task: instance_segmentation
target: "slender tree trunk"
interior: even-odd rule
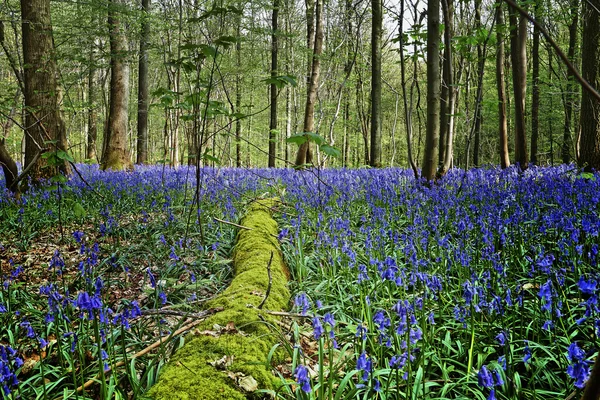
[[[271,83],[270,88],[270,115],[268,157],[268,167],[272,168],[275,167],[276,153],[276,143],[277,137],[276,133],[277,129],[277,86],[275,83]],[[271,77],[275,78],[278,74],[278,17],[280,2],[279,0],[273,0],[272,21],[271,50]]]
[[[474,144],[473,153],[473,165],[476,167],[480,166],[481,134],[482,118],[483,114],[481,111],[481,105],[482,99],[480,95],[482,89],[478,87],[475,108]],[[482,45],[478,40],[477,45],[477,70],[478,84],[484,82],[478,78],[480,78],[484,72],[485,62]],[[477,0],[475,3],[475,9],[476,27],[478,31],[482,28],[481,15],[481,0]]]
[[[537,165],[539,161],[538,160],[539,117],[540,99],[539,81],[540,67],[539,53],[540,41],[540,32],[538,26],[534,26],[533,36],[532,59],[532,92],[531,115],[531,154],[530,159],[532,164]],[[540,0],[536,0],[534,6],[535,18],[539,20],[540,16]]]
[[[59,89],[56,78],[56,63],[55,63],[49,0],[21,0],[22,34],[24,71],[25,127],[25,166],[35,162],[30,171],[30,176],[35,183],[42,178],[47,178],[55,175],[58,171],[56,165],[48,166],[45,158],[39,156],[41,152],[59,150],[66,151],[66,133],[65,126],[59,111],[58,93]],[[64,162],[59,169],[64,173],[70,173],[70,167]]]
[[[425,147],[422,171],[422,178],[430,181],[435,178],[438,160],[440,125],[440,70],[439,55],[440,39],[439,35],[440,23],[440,0],[430,0],[428,4],[427,27],[427,121]]]
[[[508,144],[508,133],[507,110],[506,105],[507,99],[505,85],[505,79],[504,66],[505,62],[504,41],[504,37],[503,33],[505,29],[504,18],[504,13],[502,9],[502,1],[496,5],[496,36],[497,40],[496,47],[496,79],[498,98],[499,139],[499,145],[500,163],[502,168],[507,168],[510,164]]]
[[[403,26],[405,5],[404,0],[400,0],[400,15],[398,16],[399,22],[398,34],[399,42],[400,61],[401,79],[402,95],[404,108],[406,133],[408,163],[413,171],[415,178],[418,178],[419,172],[414,159],[413,150],[413,138],[412,114],[413,110],[412,95],[409,102],[407,90],[406,71],[406,65],[404,51],[404,35]]]
[[[526,95],[526,50],[527,28],[527,21],[525,17],[520,16],[516,10],[511,9],[509,15],[511,30],[511,55],[513,86],[515,118],[515,160],[519,165],[522,171],[528,168],[528,159],[526,135],[525,107]]]
[[[322,13],[323,7],[322,0],[315,0],[314,4],[316,25],[314,32],[314,40],[308,35],[308,44],[314,43],[314,47],[312,53],[309,57],[312,61],[310,78],[307,88],[307,96],[304,119],[303,132],[314,132],[314,109],[316,101],[319,82],[320,70],[320,56],[322,52],[324,35],[323,28],[323,18]],[[295,165],[300,166],[312,162],[312,154],[310,148],[310,141],[305,141],[299,148],[296,158]],[[307,8],[307,18],[308,30],[312,31],[313,17],[309,18],[309,14],[312,15],[312,11],[309,12]],[[311,4],[313,0],[307,0],[307,7]]]
[[[450,43],[452,25],[451,14],[448,8],[450,0],[440,0],[442,8],[442,13],[444,24],[444,46],[442,64],[442,79],[441,86],[440,109],[440,123],[439,146],[439,165],[442,166],[445,157],[448,129],[448,117],[450,106],[450,98],[452,91],[452,72],[451,41]]]
[[[564,123],[563,138],[561,150],[562,160],[565,164],[571,162],[572,158],[573,145],[572,122],[574,104],[576,97],[575,91],[579,89],[574,80],[574,76],[571,70],[567,68],[567,82],[565,98],[565,116]],[[575,62],[575,54],[577,43],[579,12],[579,0],[571,0],[570,5],[571,11],[571,22],[569,26],[569,40],[568,57],[571,62]]]
[[[242,74],[241,67],[242,69],[241,56],[241,40],[236,41],[236,64],[237,68],[236,85],[236,90],[235,109],[237,113],[241,113],[242,101]],[[235,124],[235,132],[236,144],[235,148],[236,156],[236,167],[242,167],[241,150],[242,121],[243,120],[237,117]],[[236,33],[239,40],[241,34],[241,15],[238,20]]]
[[[97,142],[97,117],[95,104],[96,94],[96,84],[95,80],[96,74],[96,58],[94,46],[95,46],[95,40],[92,40],[90,47],[88,62],[89,62],[88,81],[88,109],[87,136],[86,159],[91,160],[96,159],[97,155],[96,140]]]
[[[148,46],[150,38],[150,25],[149,20],[150,12],[150,8],[149,0],[142,0],[142,18],[140,43],[139,62],[138,100],[137,129],[137,157],[136,164],[142,164],[147,163],[148,159]]]
[[[382,167],[381,129],[382,113],[381,109],[382,83],[381,58],[382,36],[383,12],[383,7],[382,0],[372,0],[372,26],[371,49],[371,71],[372,75],[371,84],[371,108],[370,165],[373,167]]]
[[[600,90],[600,11],[600,0],[591,0],[583,2],[583,31],[582,54],[582,75],[596,90]],[[582,91],[581,115],[580,154],[579,161],[579,165],[589,171],[593,170],[600,171],[600,101],[596,100],[586,89]]]
[[[442,91],[445,86],[447,91],[445,99],[443,93],[440,105],[440,160],[441,164],[438,173],[439,177],[445,175],[452,165],[453,153],[453,116],[455,104],[454,76],[453,65],[453,57],[451,40],[453,33],[453,27],[452,23],[453,13],[453,9],[452,0],[441,0],[445,25],[444,32],[445,48],[444,46],[443,74],[444,83],[442,86]],[[444,108],[441,107],[445,103]]]
[[[111,0],[108,5],[109,9],[108,23],[110,31],[110,59],[111,75],[108,126],[105,139],[106,145],[104,154],[102,158],[102,169],[108,169],[121,170],[130,168],[130,163],[127,142],[128,118],[129,83],[129,68],[126,57],[127,49],[127,41],[124,29],[118,16],[119,8],[124,6],[126,0]]]

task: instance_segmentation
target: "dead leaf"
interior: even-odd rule
[[[258,388],[258,384],[256,380],[251,376],[247,376],[243,377],[238,380],[238,384],[244,391],[249,392],[253,392],[257,390]]]
[[[233,364],[234,356],[232,355],[225,355],[221,359],[211,362],[207,363],[219,370],[225,370]]]

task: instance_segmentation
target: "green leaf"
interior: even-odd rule
[[[214,41],[215,44],[221,46],[225,48],[227,48],[234,44],[238,42],[240,40],[236,36],[232,36],[224,35],[225,36],[221,36]]]
[[[61,183],[66,183],[68,180],[65,176],[61,174],[56,174],[58,175],[55,175],[50,178],[50,182]]]
[[[202,54],[203,54],[207,57],[215,58],[217,54],[217,50],[215,47],[204,44],[202,45],[200,45],[201,50]]]
[[[324,144],[320,146],[320,150],[322,151],[329,156],[337,158],[341,156],[341,151],[335,147],[331,146],[327,144]]]
[[[308,140],[306,136],[302,134],[296,134],[287,138],[286,141],[288,143],[295,143],[299,145],[303,144],[304,143]]]
[[[74,214],[77,218],[81,218],[85,217],[86,213],[86,212],[82,205],[76,202],[73,205],[73,210]]]
[[[324,139],[318,134],[313,132],[306,132],[303,134],[307,136],[309,140],[311,140],[316,144],[319,146],[324,143]]]

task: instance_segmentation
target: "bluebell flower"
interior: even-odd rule
[[[531,351],[526,340],[526,344],[524,350],[524,355],[523,362],[526,363],[531,359],[532,355]]]
[[[361,378],[364,381],[366,381],[372,369],[372,360],[365,355],[367,354],[363,351],[357,360],[356,370],[364,372]]]
[[[318,316],[315,316],[312,320],[313,330],[315,339],[318,340],[320,339],[324,332],[324,329],[322,324]]]
[[[494,380],[492,375],[489,371],[485,365],[483,365],[478,373],[478,383],[479,385],[484,387],[485,388],[492,388],[494,385]]]
[[[152,288],[156,288],[156,281],[155,277],[150,268],[147,268],[146,271],[148,275],[150,282],[150,284]]]
[[[552,283],[550,279],[548,279],[540,288],[538,296],[543,299],[543,301],[542,310],[547,311],[551,311],[552,307]]]
[[[298,384],[301,385],[301,389],[306,393],[311,393],[310,379],[308,375],[308,370],[302,365],[298,365],[295,370],[294,375]]]
[[[324,315],[323,320],[325,323],[329,324],[332,328],[335,327],[335,321],[332,314],[328,312]]]
[[[302,315],[306,315],[310,306],[310,303],[308,297],[305,293],[300,293],[295,297],[294,302],[295,307],[296,307],[302,310],[301,311]]]
[[[501,346],[504,346],[506,344],[507,336],[505,331],[501,331],[495,338]]]
[[[355,337],[360,337],[362,341],[363,340],[366,340],[367,335],[367,327],[363,326],[362,324],[358,324],[356,331]]]
[[[586,280],[583,275],[579,277],[578,286],[581,292],[587,294],[593,295],[595,292],[597,288],[597,281],[595,280]]]

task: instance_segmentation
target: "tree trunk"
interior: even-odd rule
[[[270,115],[269,134],[268,157],[268,167],[272,168],[275,167],[276,154],[277,126],[277,86],[275,83],[271,83],[270,88]],[[278,26],[279,0],[273,0],[272,21],[271,50],[271,77],[274,78],[278,75]]]
[[[440,39],[439,35],[440,23],[440,0],[431,0],[428,2],[427,29],[427,111],[426,134],[425,147],[422,171],[422,178],[430,181],[434,179],[437,167],[438,160],[440,125],[440,70],[439,55]]]
[[[600,11],[600,0],[590,0],[583,3],[583,31],[582,54],[582,75],[596,90],[600,90]],[[600,171],[600,101],[596,100],[586,89],[582,92],[581,115],[580,154],[579,161],[579,165],[589,171],[593,170]]]
[[[533,165],[538,165],[538,156],[539,120],[540,94],[539,85],[540,62],[539,58],[540,32],[538,27],[534,25],[533,36],[532,59],[532,92],[531,115],[531,153],[530,160]],[[534,6],[535,18],[539,20],[540,16],[540,0],[536,0]]]
[[[516,10],[511,9],[509,15],[511,30],[511,56],[515,117],[515,160],[522,171],[528,168],[528,159],[526,135],[525,107],[526,95],[526,50],[527,28],[527,19],[519,15]]]
[[[96,93],[96,84],[95,80],[96,74],[96,56],[94,47],[95,45],[95,40],[93,40],[90,47],[89,57],[88,86],[88,100],[87,98],[88,105],[87,138],[86,155],[86,159],[91,160],[96,159],[97,155],[96,140],[97,142],[97,118],[95,105]]]
[[[241,40],[241,15],[238,15],[236,19],[236,35],[238,40],[236,42],[236,66],[237,70],[236,75],[236,84],[235,88],[236,92],[235,101],[235,112],[242,114],[242,88],[243,82],[241,54],[242,53]],[[242,134],[242,120],[238,116],[235,123],[235,136],[236,142],[235,146],[236,160],[236,168],[242,168],[241,150]],[[241,5],[239,2],[238,6],[241,10]]]
[[[445,40],[443,67],[443,78],[445,83],[442,85],[442,89],[445,87],[447,91],[446,96],[442,95],[440,106],[440,168],[438,172],[439,177],[445,175],[452,165],[453,153],[453,118],[455,103],[454,76],[453,65],[453,57],[451,40],[453,33],[452,23],[453,11],[452,0],[441,0],[445,25],[444,32],[444,42]]]
[[[482,88],[478,87],[475,108],[474,144],[473,153],[473,163],[475,167],[480,167],[481,133],[482,119],[481,102],[482,104],[481,91]],[[478,40],[477,45],[477,71],[478,83],[482,84],[483,80],[480,79],[484,72],[485,62],[482,45]],[[481,0],[477,0],[475,4],[476,25],[478,32],[479,37],[479,32],[482,26],[481,19]]]
[[[399,21],[398,30],[400,61],[401,79],[402,95],[404,108],[407,148],[407,154],[408,162],[416,179],[419,174],[414,158],[412,141],[413,134],[412,117],[413,108],[412,99],[412,95],[409,102],[408,94],[406,88],[407,83],[406,80],[406,67],[404,51],[404,45],[405,47],[403,26],[404,16],[404,7],[405,5],[404,0],[400,0],[400,14],[398,17]]]
[[[127,41],[124,29],[118,16],[119,8],[124,6],[126,0],[109,0],[108,21],[110,33],[110,60],[111,74],[108,124],[105,139],[106,145],[102,160],[102,169],[122,170],[131,168],[127,146],[128,112],[129,84],[129,67],[127,63]]]
[[[18,187],[15,183],[18,176],[18,169],[16,164],[8,152],[5,146],[5,139],[0,137],[0,165],[2,168],[5,179],[6,188],[10,190],[11,192],[16,193],[18,192]]]
[[[574,76],[571,70],[567,68],[567,82],[565,100],[565,115],[563,135],[563,140],[561,150],[562,161],[566,164],[571,162],[573,146],[572,123],[574,104],[576,97],[575,92],[578,88],[574,81]],[[568,57],[571,62],[575,62],[575,54],[577,43],[579,11],[579,0],[571,0],[571,22],[569,26],[569,40]]]
[[[381,57],[382,37],[383,9],[382,0],[372,0],[372,26],[371,49],[371,70],[372,74],[371,85],[371,117],[370,156],[370,165],[373,167],[382,167],[381,129],[382,116],[381,105],[382,90],[381,86],[382,82]]]
[[[506,103],[507,99],[505,85],[505,76],[504,69],[505,59],[503,30],[505,29],[504,22],[504,13],[502,9],[502,1],[496,5],[496,35],[497,41],[496,46],[496,79],[498,98],[499,139],[499,145],[500,163],[502,168],[507,168],[510,164],[508,144],[508,128]]]
[[[303,128],[303,132],[314,132],[314,109],[316,101],[320,72],[320,56],[322,52],[324,35],[323,30],[323,20],[322,13],[323,7],[322,0],[317,0],[314,2],[315,12],[316,27],[314,31],[314,40],[309,36],[307,39],[308,43],[314,43],[314,47],[309,57],[312,61],[310,70],[311,70],[309,81],[307,87],[307,95]],[[294,164],[298,167],[312,162],[312,155],[310,147],[310,141],[307,141],[300,145]],[[308,30],[312,31],[313,18],[308,15],[313,15],[313,11],[309,12],[307,8],[307,18]],[[312,0],[307,0],[307,7],[312,3]]]
[[[150,25],[149,20],[150,12],[150,8],[149,0],[142,0],[142,18],[140,43],[139,62],[138,100],[137,127],[137,155],[136,164],[142,164],[147,163],[148,159],[148,46],[150,38]]]
[[[62,150],[66,152],[66,132],[64,123],[59,112],[58,94],[58,86],[56,78],[56,63],[55,65],[49,0],[21,0],[22,30],[24,73],[25,125],[25,167],[34,162],[30,170],[30,176],[34,182],[56,175],[59,170],[64,173],[70,173],[69,165],[65,163],[49,166],[45,158],[38,156],[41,152]]]

